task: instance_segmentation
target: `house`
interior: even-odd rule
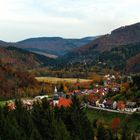
[[[63,107],[61,106],[65,107],[69,107],[71,105],[72,101],[70,99],[62,98],[63,97],[59,98],[58,107]]]
[[[98,93],[99,93],[101,97],[105,95],[104,88],[100,88],[98,91]]]
[[[75,90],[74,89],[73,94],[80,94],[81,92],[81,90]]]
[[[66,94],[63,92],[58,92],[54,93],[56,94],[60,97],[66,98]]]
[[[104,108],[106,105],[107,100],[105,98],[102,103],[103,105]]]
[[[81,92],[83,94],[89,94],[93,92],[93,90],[90,90],[86,89]]]
[[[42,96],[37,96],[33,99],[36,101],[37,100],[42,100],[44,98],[48,98],[48,95],[44,95]]]
[[[54,94],[53,101],[53,106],[54,106],[63,107],[61,106],[65,107],[69,107],[71,104],[71,100],[66,98],[60,97],[56,94],[55,96]]]
[[[117,109],[117,102],[115,100],[113,103],[113,109]]]
[[[136,102],[127,102],[125,107],[125,111],[132,112],[138,111],[137,110],[137,106]]]
[[[95,104],[96,104],[96,107],[99,107],[100,106],[99,101],[98,99]]]
[[[58,94],[54,94],[53,99],[53,106],[54,106],[58,105],[59,101],[59,95]]]
[[[119,87],[112,87],[111,90],[113,92],[119,92],[120,88],[119,90]]]
[[[96,103],[96,107],[104,107],[101,100],[97,100]]]
[[[94,88],[93,91],[93,93],[98,93],[99,92],[98,88]]]
[[[87,90],[87,92],[85,93],[91,94],[95,93],[94,92],[92,89],[91,90]]]
[[[32,109],[33,107],[33,100],[22,100],[23,106],[28,110]]]
[[[105,107],[108,108],[112,109],[113,107],[113,101],[110,99],[109,98],[106,102]]]
[[[104,87],[103,91],[104,93],[108,93],[109,92],[109,88],[105,87]]]

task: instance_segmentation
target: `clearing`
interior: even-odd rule
[[[37,80],[41,82],[43,82],[54,83],[54,84],[58,82],[62,82],[75,83],[77,82],[77,79],[80,83],[85,82],[90,82],[93,80],[84,79],[70,78],[63,78],[49,77],[36,77]]]

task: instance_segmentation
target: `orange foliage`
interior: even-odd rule
[[[111,127],[112,129],[116,129],[120,128],[120,124],[121,122],[120,118],[114,118],[113,120],[112,118]]]
[[[67,93],[68,91],[68,89],[66,85],[64,87],[64,92]]]
[[[126,91],[129,87],[129,84],[126,82],[122,84],[122,87],[125,87]]]
[[[97,98],[94,94],[90,94],[88,97],[89,102],[91,102],[97,99]]]
[[[117,108],[121,110],[125,108],[125,105],[123,101],[118,101],[117,106]]]

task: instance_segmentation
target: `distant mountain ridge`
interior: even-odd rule
[[[39,37],[37,38],[32,38],[17,42],[17,47],[31,51],[41,52],[55,55],[60,56],[65,54],[72,50],[72,49],[77,48],[86,44],[93,40],[96,37],[88,37],[80,39],[66,39],[59,37]]]
[[[29,38],[21,41],[15,42],[10,42],[12,43],[1,41],[0,42],[0,46],[4,47],[13,46],[32,52],[46,56],[52,58],[56,58],[65,54],[74,49],[84,45],[90,42],[96,38],[97,37],[87,37],[79,39],[67,39],[59,37],[36,37],[34,38]]]
[[[45,64],[44,66],[48,65],[59,67],[67,67],[67,69],[73,66],[73,67],[77,68],[78,66],[82,68],[86,66],[85,65],[89,67],[98,66],[98,62],[100,64],[106,64],[107,67],[113,68],[117,70],[121,70],[131,72],[132,71],[140,72],[140,60],[139,62],[140,54],[140,23],[136,23],[131,25],[123,26],[114,30],[109,34],[104,35],[95,37],[87,37],[79,39],[66,39],[59,37],[41,37],[25,39],[25,40],[14,43],[9,43],[2,41],[0,41],[0,48],[3,47],[7,47],[10,45],[17,47],[17,48],[26,50],[35,56],[33,60],[37,60],[37,62]],[[47,57],[55,58],[59,57],[55,61],[54,59],[50,59]],[[56,66],[56,62],[57,60],[57,64]]]
[[[0,47],[5,47],[9,46],[9,43],[8,43],[4,41],[0,40]]]

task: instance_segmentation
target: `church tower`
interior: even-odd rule
[[[55,85],[54,93],[57,93],[57,89]]]

